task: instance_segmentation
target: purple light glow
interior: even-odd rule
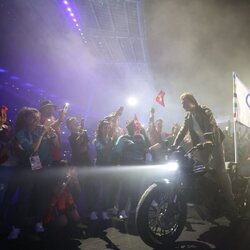
[[[11,76],[10,79],[13,80],[19,80],[19,77],[15,76]]]
[[[22,84],[24,87],[33,87],[33,84],[31,83],[26,83]]]
[[[80,34],[84,40],[83,32],[82,34],[82,29],[81,29],[79,24],[76,18],[75,19],[75,14],[74,14],[68,1],[66,0],[62,2],[67,6],[66,8],[69,13],[70,17],[71,15],[72,20],[75,24],[75,25],[80,33]]]
[[[4,73],[8,71],[2,68],[0,68],[0,73]]]

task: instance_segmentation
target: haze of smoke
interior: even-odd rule
[[[181,0],[156,0],[154,1],[146,0],[144,6],[145,10],[148,44],[152,69],[156,84],[161,88],[167,88],[172,96],[174,103],[179,103],[178,96],[183,92],[188,91],[193,93],[201,103],[211,107],[218,117],[230,117],[232,112],[232,81],[231,76],[233,71],[237,72],[243,81],[250,84],[250,76],[248,68],[250,49],[249,42],[250,38],[248,30],[250,19],[249,13],[250,5],[247,1],[241,1],[191,0],[187,1]],[[172,119],[179,119],[179,115],[174,115]],[[175,104],[171,104],[178,110],[180,110]]]

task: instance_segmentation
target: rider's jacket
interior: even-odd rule
[[[194,124],[194,119],[196,120],[199,125],[200,128],[203,133],[212,132],[214,135],[214,141],[215,145],[218,145],[222,143],[224,135],[218,126],[215,120],[211,110],[205,106],[200,106],[200,104],[197,108],[196,112],[193,114],[189,112],[186,114],[184,123],[175,139],[174,144],[175,146],[179,145],[184,138],[188,131],[189,131],[192,141],[193,145],[195,145],[201,142],[200,138],[196,132],[195,133]]]

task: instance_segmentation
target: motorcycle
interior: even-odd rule
[[[212,222],[219,217],[225,216],[230,219],[227,208],[227,203],[219,186],[216,182],[215,173],[212,168],[203,164],[194,158],[194,152],[197,150],[202,150],[205,144],[198,144],[192,148],[187,152],[181,147],[169,150],[167,154],[167,161],[162,167],[175,172],[173,179],[164,179],[154,182],[142,195],[138,203],[136,211],[136,224],[139,235],[146,244],[154,248],[159,248],[171,246],[177,239],[180,235],[186,223],[187,213],[187,203],[192,203],[197,212],[202,219]],[[230,163],[227,168],[231,180],[235,203],[240,214],[245,215],[249,209],[250,198],[249,182],[248,178],[241,176],[239,172],[239,166],[234,163]]]

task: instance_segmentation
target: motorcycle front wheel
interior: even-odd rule
[[[153,184],[145,191],[140,200],[137,207],[136,212],[136,220],[137,228],[139,235],[144,242],[145,243],[150,246],[157,249],[170,246],[175,242],[181,233],[184,227],[186,220],[187,212],[187,208],[186,203],[183,198],[181,194],[175,191],[167,185],[157,184]]]

